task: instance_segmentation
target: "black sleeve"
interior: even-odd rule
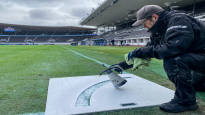
[[[158,34],[151,34],[150,37],[150,41],[144,46],[154,46],[159,45],[161,40],[162,40],[161,36]]]
[[[186,16],[176,16],[171,18],[170,21],[168,25],[168,29],[166,31],[165,38],[164,38],[166,42],[165,43],[154,46],[146,46],[135,50],[135,57],[142,58],[152,58],[154,57],[159,59],[166,58],[182,54],[186,52],[188,52],[187,51],[194,39],[194,34],[191,22]]]
[[[133,64],[129,65],[125,62],[127,61],[124,61],[119,63],[120,67],[121,67],[125,70],[129,69],[133,67]]]

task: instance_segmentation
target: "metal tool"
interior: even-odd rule
[[[118,75],[116,72],[113,71],[116,69],[120,69],[117,67],[110,67],[108,68],[99,74],[101,75],[105,73],[107,73],[108,76],[110,80],[115,88],[118,88],[124,85],[124,84],[128,81]],[[104,64],[103,66],[105,67]]]

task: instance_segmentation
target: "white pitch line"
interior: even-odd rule
[[[96,59],[83,55],[83,54],[73,50],[69,50],[75,54],[90,60],[102,65],[104,64],[106,67],[109,67],[110,65],[102,62]]]
[[[102,62],[94,58],[89,57],[85,55],[83,55],[83,54],[73,50],[69,50],[75,54],[90,60],[95,62],[101,65],[106,65],[104,66],[109,67],[110,65]],[[131,74],[127,72],[126,72],[122,72],[122,74]]]

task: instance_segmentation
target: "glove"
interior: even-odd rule
[[[140,48],[138,48],[128,53],[127,57],[128,61],[131,59],[132,59],[138,56],[138,52],[140,51]]]
[[[134,56],[133,57],[134,51],[132,51],[128,53],[126,57],[128,61],[131,60]]]
[[[134,57],[129,59],[129,54],[125,54],[125,60],[128,65],[134,64],[133,65],[132,71],[133,70],[135,70],[139,68],[142,69],[144,65],[145,66],[149,66],[150,60],[151,59],[146,59],[136,58]]]
[[[111,69],[119,73],[122,73],[123,69],[119,64],[115,64],[111,65],[108,69]]]

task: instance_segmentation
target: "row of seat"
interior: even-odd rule
[[[59,36],[55,37],[43,36],[28,36],[30,37],[26,36],[0,36],[0,42],[11,42],[15,43],[30,42],[69,42],[74,40],[74,41],[78,40],[77,41],[85,39],[85,37],[75,37]]]

